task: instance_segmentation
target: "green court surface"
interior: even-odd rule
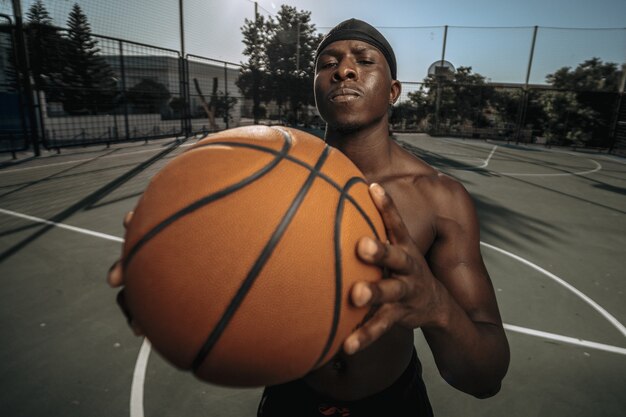
[[[605,154],[576,152],[569,149],[520,146],[513,143],[431,137],[423,134],[403,134],[396,138],[404,147],[442,171],[461,181],[474,198],[481,222],[482,251],[495,288],[511,348],[511,367],[498,396],[484,400],[475,399],[450,388],[439,376],[420,330],[415,331],[415,343],[424,367],[424,376],[436,416],[616,416],[626,414],[626,279],[626,160]],[[26,416],[255,416],[261,389],[226,389],[206,384],[166,364],[143,339],[133,336],[114,302],[116,293],[105,284],[106,270],[119,255],[123,236],[122,217],[132,209],[150,177],[170,160],[198,139],[172,140],[64,150],[61,154],[47,153],[37,159],[23,153],[15,160],[0,154],[0,278],[0,416]]]

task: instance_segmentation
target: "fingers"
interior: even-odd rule
[[[401,318],[404,313],[400,310],[389,305],[383,305],[373,316],[372,318],[365,323],[358,329],[346,338],[343,345],[344,351],[348,354],[353,354],[365,348],[370,345],[384,334]]]
[[[401,247],[382,243],[368,237],[362,237],[357,244],[357,254],[363,261],[377,265],[384,268],[388,268],[397,274],[406,275],[416,271],[416,261]]]
[[[411,241],[409,233],[393,201],[387,192],[378,183],[372,183],[369,188],[371,197],[380,213],[384,223],[389,240],[393,243],[407,243]]]
[[[132,219],[134,212],[135,211],[130,211],[126,213],[126,214],[123,221],[124,228],[127,229]]]
[[[108,272],[107,281],[110,286],[114,288],[119,287],[123,285],[123,272],[121,259],[118,259],[111,267]]]
[[[123,280],[123,276],[122,259],[118,259],[111,267],[108,272],[107,277],[107,281],[110,286],[114,288],[122,286],[124,282]],[[125,228],[127,228],[132,219],[134,212],[129,210],[126,214],[123,220],[123,224]]]
[[[375,283],[357,282],[353,287],[351,291],[351,302],[357,307],[363,307],[369,305],[374,305],[388,303],[395,303],[403,301],[409,292],[409,286],[405,280],[392,278],[390,279],[385,279]]]

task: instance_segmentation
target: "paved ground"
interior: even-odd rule
[[[192,138],[181,144],[172,139],[110,148],[96,147],[46,154],[40,157],[0,155],[0,341],[0,416],[253,416],[261,390],[226,389],[198,382],[188,374],[173,369],[149,349],[149,345],[130,333],[114,302],[115,293],[105,285],[106,270],[119,255],[123,214],[133,207],[151,175],[196,139]],[[431,356],[419,330],[414,340],[423,362],[431,400],[438,416],[622,416],[626,411],[626,335],[625,270],[626,224],[626,161],[611,156],[490,142],[435,138],[424,135],[398,135],[399,142],[422,158],[462,182],[474,197],[481,221],[483,253],[495,287],[512,350],[511,368],[499,396],[479,401],[448,387],[438,375]]]

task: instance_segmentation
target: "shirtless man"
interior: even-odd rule
[[[421,327],[442,377],[455,388],[480,398],[492,396],[498,392],[509,364],[509,351],[491,282],[480,254],[478,221],[471,198],[462,185],[407,152],[388,137],[388,109],[400,95],[401,87],[396,78],[396,60],[390,45],[376,29],[362,21],[351,19],[340,24],[328,33],[317,50],[314,88],[317,107],[327,125],[325,137],[328,144],[339,149],[357,165],[371,184],[371,195],[384,220],[389,242],[378,242],[365,237],[358,242],[357,252],[362,261],[388,269],[391,277],[375,284],[356,283],[351,291],[352,302],[357,306],[377,306],[374,315],[345,340],[342,351],[332,361],[299,380],[266,388],[258,410],[261,417],[358,416],[374,417],[431,416],[432,412],[421,376],[421,366],[415,352],[413,330]],[[114,288],[123,284],[122,269],[116,265],[109,275],[109,282]]]

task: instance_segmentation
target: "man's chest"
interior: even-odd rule
[[[384,187],[392,198],[400,216],[408,230],[410,235],[422,253],[426,254],[432,245],[436,236],[435,223],[435,212],[432,201],[428,201],[428,199],[422,191],[413,187],[408,187],[400,185],[388,184]]]

